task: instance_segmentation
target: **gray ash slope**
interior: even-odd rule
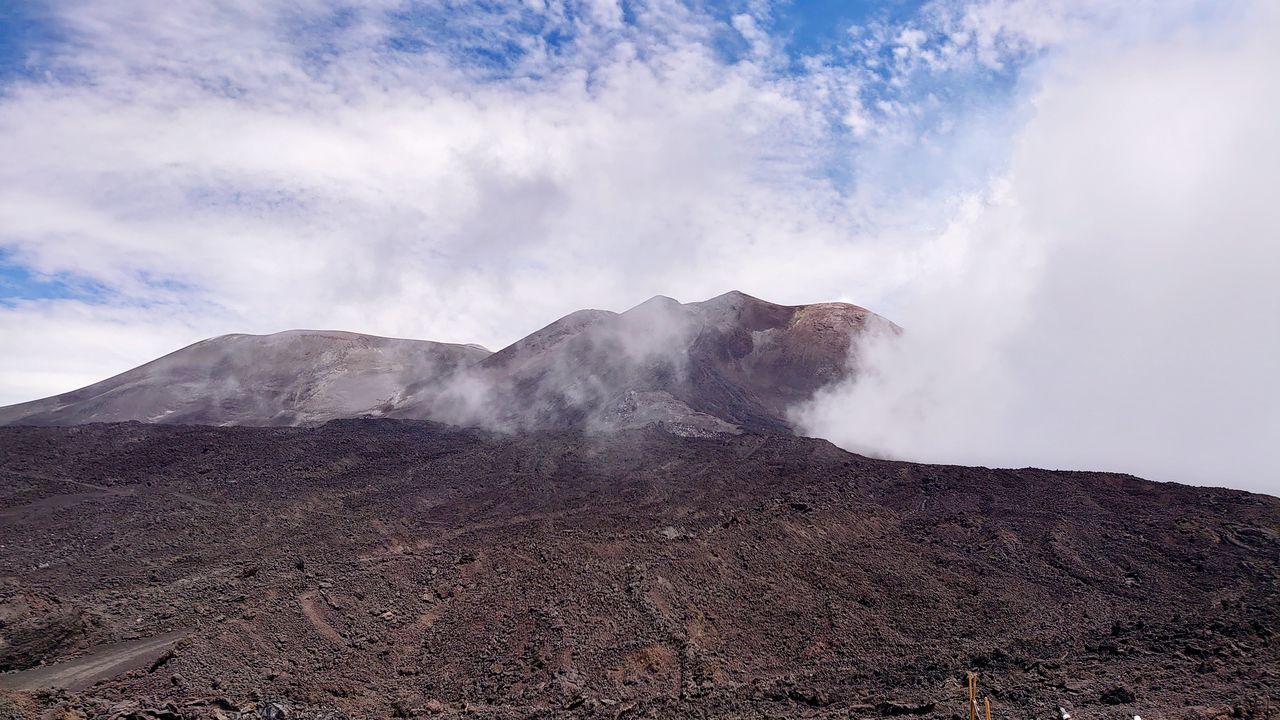
[[[613,431],[660,422],[679,434],[787,430],[786,408],[849,373],[851,341],[869,328],[897,328],[865,309],[839,302],[783,307],[735,291],[704,302],[683,304],[660,295],[622,314],[597,310],[578,311],[493,354],[475,345],[457,345],[325,331],[293,331],[266,336],[232,335],[206,340],[94,385],[47,399],[0,408],[0,424],[70,425],[97,422],[137,421],[171,424],[254,425],[295,425],[366,416],[423,419],[508,430],[584,429]]]
[[[1156,483],[1116,474],[952,467],[874,460],[847,453],[825,442],[780,433],[681,437],[651,429],[600,435],[573,431],[506,434],[384,419],[341,421],[305,428],[215,427],[130,424],[0,428],[0,619],[0,663],[13,671],[47,662],[46,670],[113,644],[188,633],[172,652],[82,690],[60,693],[16,692],[9,699],[36,717],[236,717],[265,701],[283,702],[294,717],[349,717],[864,718],[911,713],[936,718],[964,716],[964,673],[976,670],[998,717],[1056,717],[1060,705],[1079,717],[1274,718],[1280,705],[1280,499],[1242,492]]]
[[[129,371],[78,390],[45,399],[0,408],[0,424],[71,425],[98,422],[136,421],[172,424],[245,425],[296,425],[374,413],[396,402],[425,379],[446,378],[490,355],[482,347],[388,338],[334,331],[295,330],[269,335],[232,334],[204,340]]]

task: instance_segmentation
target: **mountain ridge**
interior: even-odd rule
[[[845,303],[777,305],[735,290],[704,301],[684,303],[660,294],[621,313],[591,308],[572,312],[493,353],[483,346],[386,337],[338,330],[291,330],[265,335],[234,333],[206,339],[99,382],[62,394],[0,408],[0,424],[68,425],[132,420],[168,424],[249,425],[305,425],[341,418],[384,417],[431,420],[512,431],[577,427],[604,431],[657,423],[676,433],[697,434],[750,430],[791,431],[786,409],[825,385],[850,376],[853,343],[869,326],[898,327],[862,307]]]
[[[294,425],[351,416],[351,405],[374,407],[406,386],[405,370],[409,367],[447,371],[489,355],[488,351],[472,346],[390,338],[340,331],[291,330],[265,335],[233,333],[202,340],[94,384],[51,397],[0,408],[0,424],[69,425],[97,422],[135,421],[186,424]]]

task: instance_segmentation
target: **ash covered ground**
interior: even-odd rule
[[[997,717],[1127,717],[1280,717],[1280,499],[1242,492],[1156,483],[1116,474],[935,466],[867,459],[818,440],[762,434],[679,437],[652,428],[601,435],[550,432],[504,435],[419,422],[343,420],[310,429],[121,424],[0,428],[0,669],[0,717],[456,717],[749,718],[966,717],[966,672],[975,671]]]

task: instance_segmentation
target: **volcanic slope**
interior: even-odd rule
[[[849,376],[855,361],[850,352],[856,338],[869,330],[898,331],[895,325],[860,307],[840,302],[783,307],[737,292],[730,292],[707,301],[683,304],[661,295],[622,313],[586,309],[567,316],[482,360],[467,376],[469,382],[457,393],[447,385],[430,386],[387,414],[394,417],[428,419],[514,430],[541,430],[579,427],[591,430],[617,430],[661,423],[669,430],[688,435],[724,432],[789,430],[786,411],[789,405],[808,398],[821,386]]]
[[[268,335],[232,334],[204,340],[119,375],[75,391],[45,399],[0,408],[0,424],[69,425],[96,422],[135,421],[180,424],[242,425],[289,425],[382,413],[421,385],[444,380],[491,354],[482,347],[388,338],[335,331],[294,330]]]
[[[840,302],[782,307],[734,291],[705,302],[683,304],[658,296],[624,313],[595,310],[577,311],[493,354],[477,346],[390,339],[342,332],[294,331],[265,336],[231,335],[206,340],[92,386],[46,399],[0,409],[0,424],[66,425],[117,421],[227,425],[294,425],[365,416],[421,419],[510,431],[563,429],[616,430],[661,423],[671,432],[693,435],[750,430],[788,431],[787,407],[851,373],[854,340],[869,329],[897,327],[862,308]]]
[[[1061,706],[1077,717],[1270,718],[1280,706],[1280,499],[1243,492],[1155,483],[1123,475],[935,466],[867,459],[814,439],[749,433],[684,438],[652,428],[601,435],[562,431],[504,435],[421,422],[357,419],[301,428],[173,426],[137,424],[0,428],[0,664],[10,712],[69,717],[269,717],[283,706],[291,717],[351,717],[856,718],[909,714],[939,718],[965,716],[965,672],[975,671],[997,717],[1056,717]],[[81,690],[39,691],[50,676],[92,681],[86,665],[124,669]]]

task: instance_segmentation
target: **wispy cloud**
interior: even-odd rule
[[[332,3],[175,3],[155,13],[120,4],[66,3],[57,7],[65,43],[47,49],[49,80],[11,82],[0,108],[5,164],[0,171],[0,227],[9,256],[32,271],[92,279],[132,306],[171,300],[171,287],[186,288],[182,300],[204,309],[191,315],[190,339],[213,332],[315,325],[501,345],[552,317],[584,305],[624,306],[660,290],[698,298],[738,284],[794,301],[837,292],[848,276],[831,274],[826,288],[812,288],[810,256],[821,251],[848,266],[874,250],[854,243],[848,207],[828,179],[829,107],[859,89],[813,73],[782,73],[775,57],[728,61],[712,42],[727,27],[676,2],[634,6],[625,18],[609,4],[470,6],[388,4],[355,10]],[[55,390],[23,384],[5,388],[9,399]],[[504,49],[502,61],[467,50],[475,44]],[[108,369],[88,362],[84,379]]]

